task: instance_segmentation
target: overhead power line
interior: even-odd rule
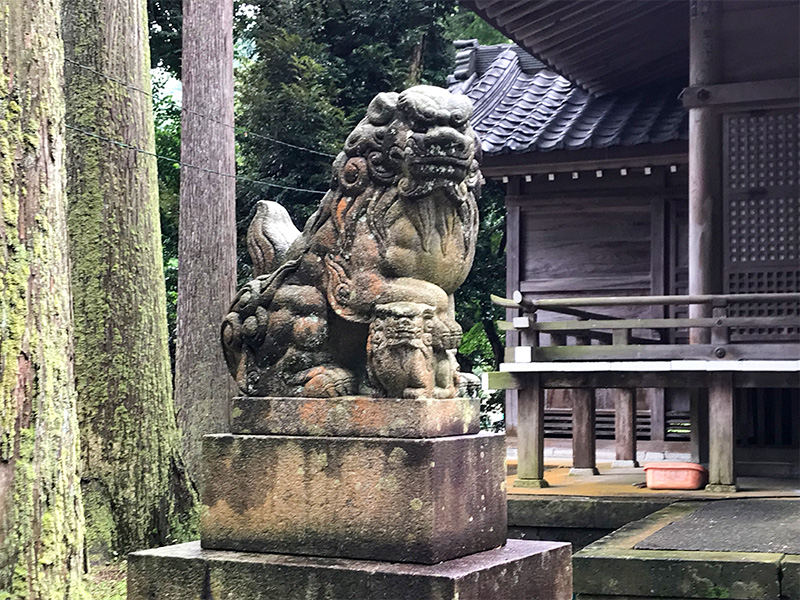
[[[162,155],[122,142],[67,124],[66,128],[80,133],[87,136],[127,149],[162,160],[169,161],[182,167],[194,169],[224,177],[232,178],[236,180],[277,188],[285,190],[323,195],[327,192],[322,191],[296,187],[248,178],[232,174],[229,174],[199,166],[186,163],[172,157]]]
[[[246,136],[251,136],[269,141],[270,142],[302,151],[334,159],[336,155],[286,142],[273,137],[249,131],[241,127],[221,121],[213,117],[184,107],[176,102],[181,111],[195,115],[220,125],[231,129]],[[152,93],[132,85],[122,80],[104,73],[86,65],[65,57],[65,61],[79,68],[97,75],[124,87],[135,91],[156,100]]]

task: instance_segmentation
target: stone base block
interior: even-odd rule
[[[404,399],[352,396],[332,398],[302,398],[240,397],[234,398],[232,407],[231,432],[235,434],[263,434],[284,435],[423,438],[471,434],[479,431],[479,400],[466,398],[438,399]]]
[[[504,435],[488,434],[423,439],[263,436],[219,434],[204,437],[205,466],[201,536],[203,548],[411,562],[431,564],[500,546],[505,541],[506,517],[504,463],[505,454]]]
[[[637,460],[621,459],[617,459],[612,462],[611,467],[614,468],[637,468],[640,466]]]
[[[595,476],[599,475],[599,470],[594,467],[584,468],[572,467],[569,472],[569,476]]]
[[[510,540],[503,547],[434,565],[420,565],[325,558],[203,550],[197,542],[132,553],[128,559],[128,600],[202,600],[210,598],[241,600],[305,600],[309,598],[323,598],[331,600],[485,600],[515,598],[550,600],[570,600],[572,596],[570,545],[565,543]]]
[[[522,488],[527,488],[540,489],[549,487],[549,484],[544,478],[538,479],[516,478],[513,482],[513,487]]]

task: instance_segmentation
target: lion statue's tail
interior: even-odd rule
[[[247,247],[253,263],[253,276],[257,277],[274,271],[283,261],[289,247],[302,234],[292,223],[291,218],[285,208],[276,202],[264,200],[258,202],[256,206],[256,213],[247,231]]]

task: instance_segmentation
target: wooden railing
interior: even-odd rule
[[[576,298],[531,300],[516,291],[511,299],[492,296],[493,303],[504,307],[518,309],[523,313],[509,321],[498,322],[501,329],[519,331],[520,345],[506,349],[506,362],[644,360],[684,360],[688,359],[731,360],[751,359],[770,360],[800,359],[800,344],[790,338],[800,336],[800,293],[792,293]],[[586,309],[658,306],[659,307],[703,305],[710,307],[711,316],[680,318],[622,318],[590,311]],[[730,308],[744,303],[780,303],[788,314],[759,316],[730,316]],[[780,333],[783,342],[755,341],[735,341],[736,331],[759,330]],[[688,343],[676,334],[682,330],[706,330],[705,343]],[[538,317],[542,310],[572,318],[556,321],[540,321]],[[542,334],[549,334],[549,344],[543,344]]]

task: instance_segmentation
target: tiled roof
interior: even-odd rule
[[[533,58],[521,59],[525,51],[510,45],[479,47],[475,41],[457,42],[458,52],[455,72],[448,80],[450,91],[467,95],[474,103],[473,127],[481,137],[483,150],[488,154],[539,152],[659,143],[688,138],[688,114],[678,98],[681,87],[674,85],[652,85],[636,90],[604,95],[600,97],[592,96],[568,80],[545,68]],[[487,66],[480,68],[478,58],[480,53]]]

